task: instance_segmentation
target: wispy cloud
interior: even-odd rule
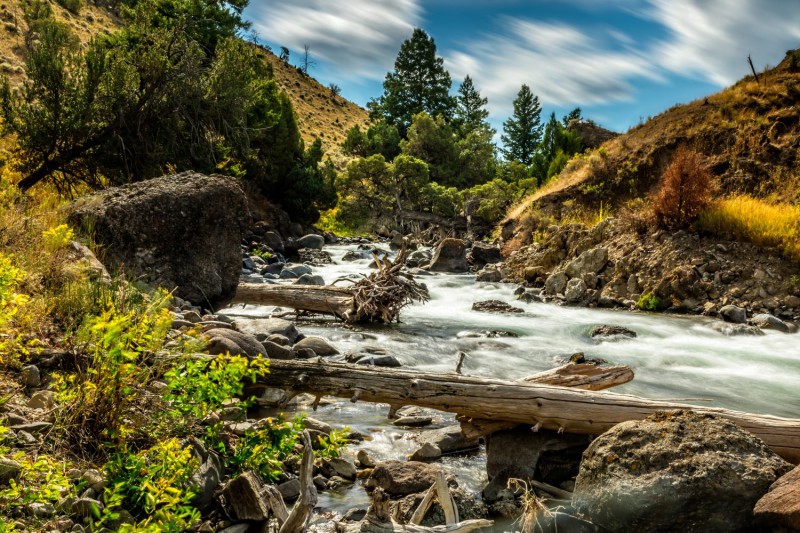
[[[700,78],[721,86],[727,85],[747,74],[746,57],[752,53],[754,62],[759,69],[767,62],[779,58],[786,49],[800,45],[800,4],[795,0],[650,0],[650,7],[640,12],[642,16],[650,18],[666,27],[671,34],[668,39],[651,47],[654,60],[664,68],[683,75]]]
[[[543,103],[559,106],[575,103],[583,105],[630,99],[634,91],[631,80],[644,78],[658,79],[657,70],[644,55],[632,49],[619,32],[606,32],[600,37],[591,37],[587,31],[567,24],[525,21],[503,18],[504,34],[490,34],[469,44],[468,51],[453,51],[446,54],[448,67],[457,78],[470,74],[484,95],[488,97],[493,111],[506,114],[514,97],[523,83],[528,84]]]
[[[410,36],[413,28],[420,23],[421,9],[417,0],[349,0],[345,1],[315,0],[272,1],[267,2],[252,2],[247,13],[260,37],[295,50],[302,50],[304,45],[308,45],[313,56],[331,63],[338,67],[343,77],[382,79],[387,69],[386,64],[391,65],[402,41]]]

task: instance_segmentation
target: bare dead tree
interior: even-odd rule
[[[747,60],[753,74],[758,85],[759,84],[760,86],[760,80],[758,75],[754,67],[754,65],[750,54],[749,53]]]
[[[304,47],[304,50],[301,69],[303,73],[307,75],[310,68],[316,66],[316,62],[311,58],[310,51],[310,47],[307,43]]]

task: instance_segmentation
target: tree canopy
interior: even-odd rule
[[[504,133],[501,138],[505,146],[505,154],[507,159],[511,161],[518,161],[529,166],[533,160],[533,156],[542,136],[542,127],[540,118],[541,112],[541,107],[537,96],[532,93],[528,85],[523,84],[513,104],[513,116],[503,123]]]

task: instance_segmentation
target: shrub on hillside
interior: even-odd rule
[[[664,172],[659,190],[653,199],[653,212],[656,222],[660,227],[672,229],[686,228],[696,220],[702,211],[710,206],[713,189],[713,176],[704,162],[701,155],[683,146],[678,148],[672,160]]]

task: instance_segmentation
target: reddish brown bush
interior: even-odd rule
[[[656,223],[661,227],[673,229],[686,228],[696,220],[702,211],[708,208],[711,202],[714,185],[713,176],[705,164],[701,155],[682,146],[678,148],[670,163],[663,173],[661,184],[658,192],[653,199],[653,213]]]

